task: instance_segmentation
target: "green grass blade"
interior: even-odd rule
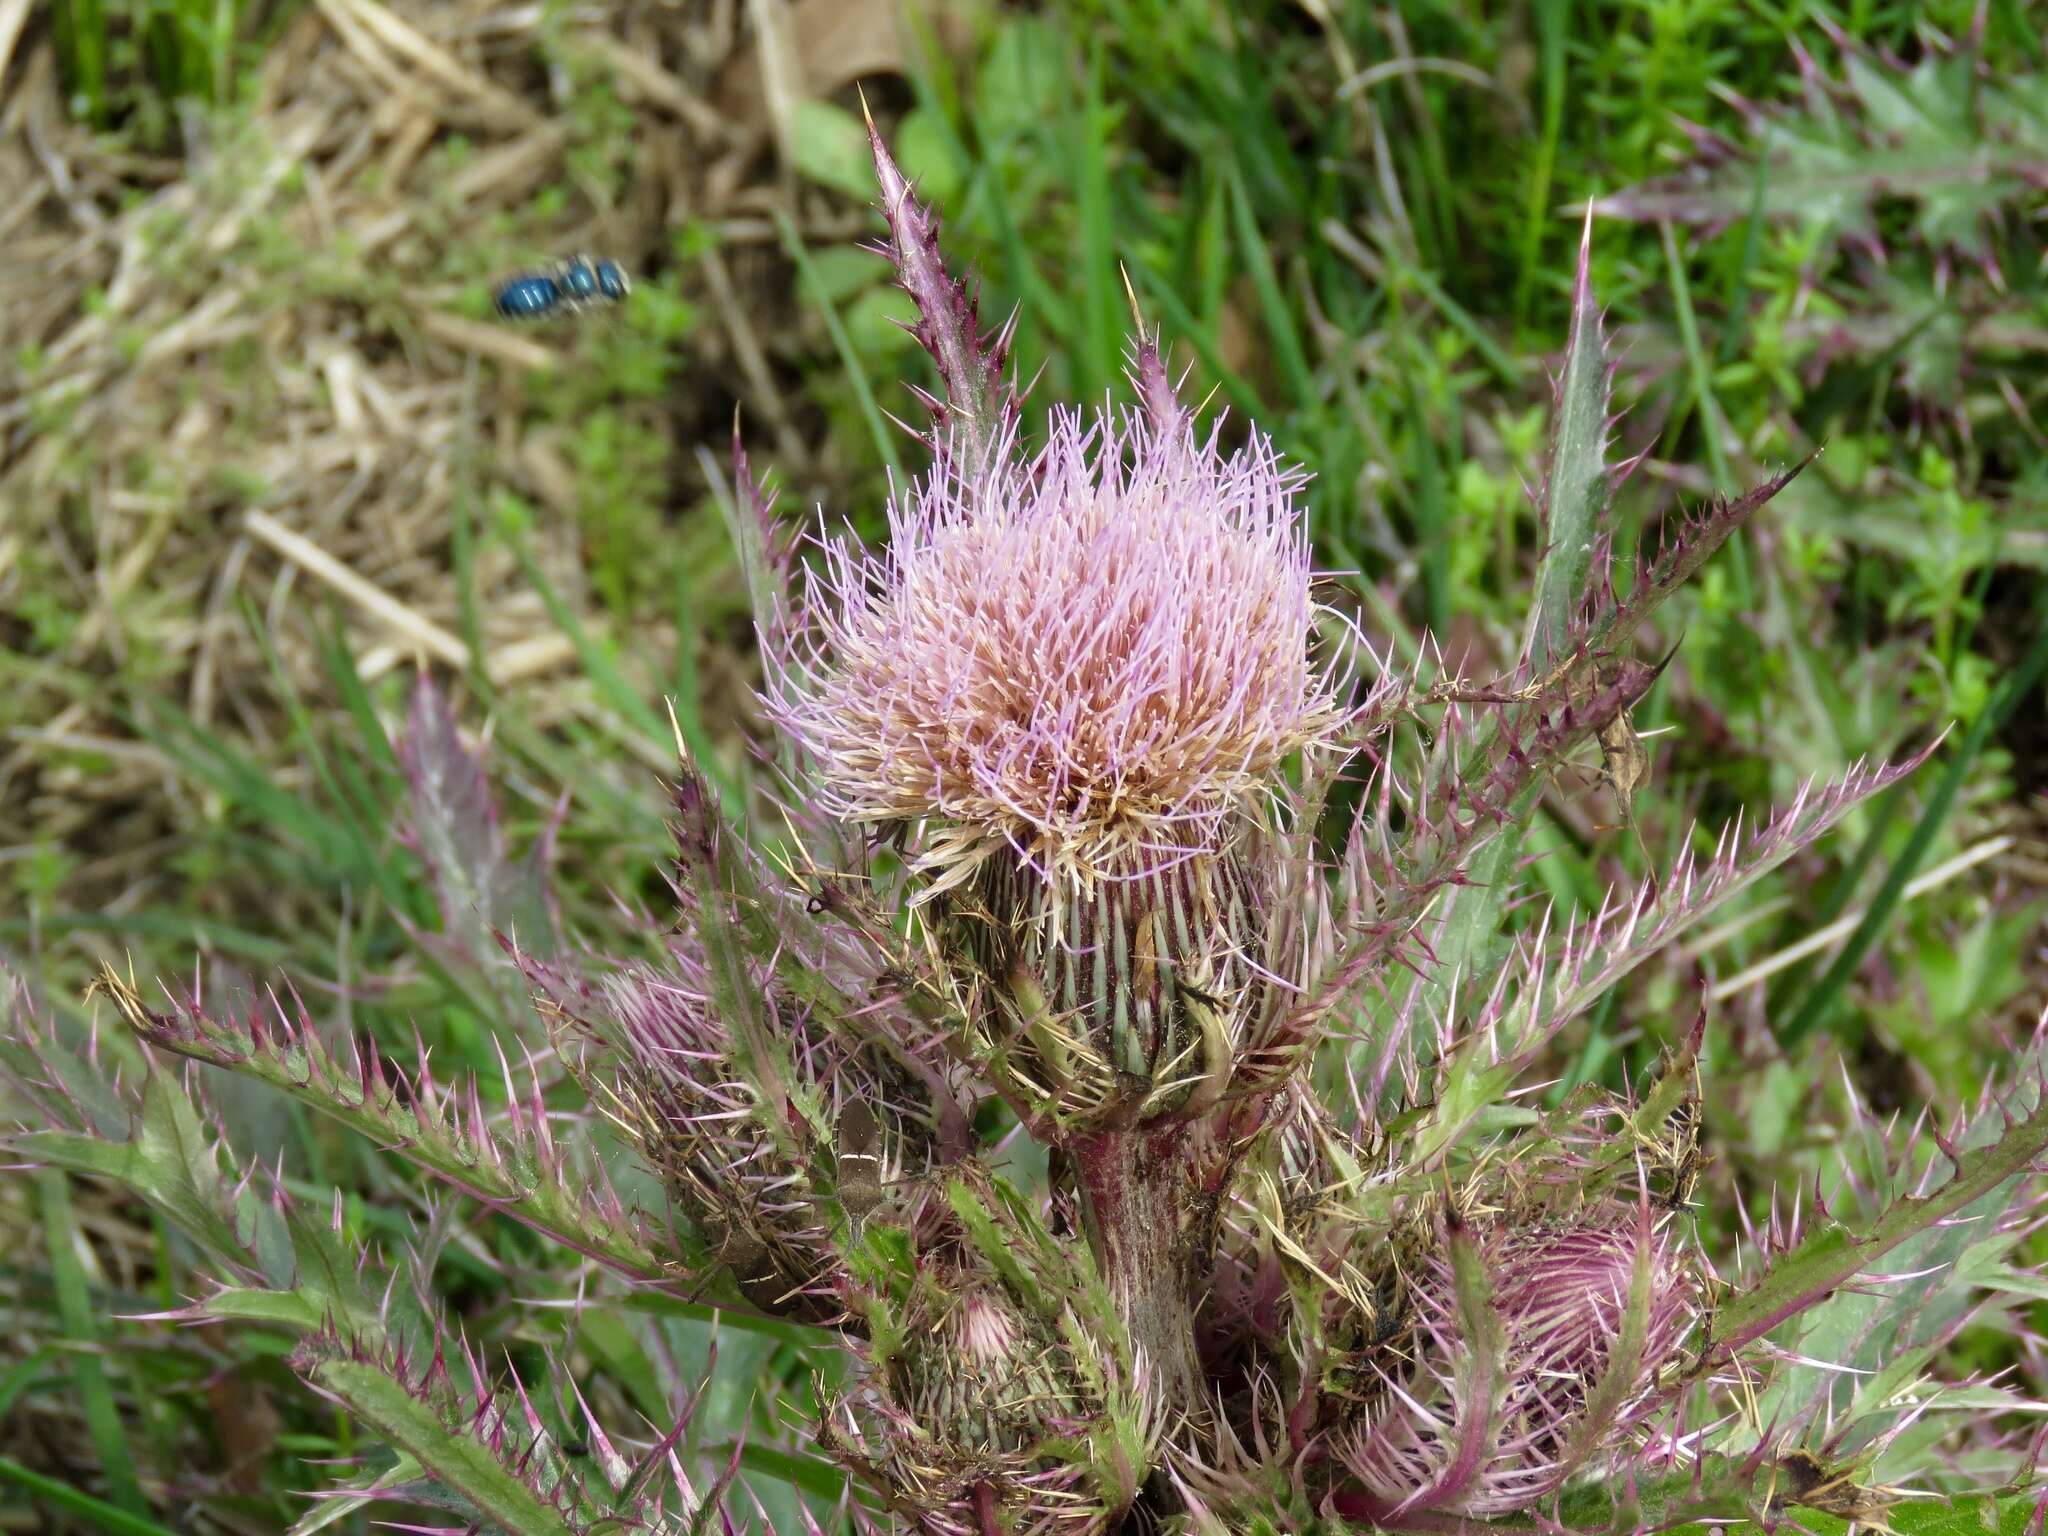
[[[877,402],[866,368],[794,223],[779,210],[774,217],[783,244],[822,319],[835,346],[881,462],[887,467],[895,484],[900,487],[907,483],[893,434]]]
[[[35,1471],[8,1457],[0,1456],[0,1481],[13,1483],[52,1505],[89,1521],[107,1536],[179,1536],[175,1531],[150,1519],[135,1515],[62,1482]]]
[[[100,1355],[96,1310],[83,1267],[73,1244],[76,1229],[72,1215],[67,1174],[54,1168],[37,1173],[37,1186],[59,1316],[65,1335],[80,1347],[69,1363],[72,1385],[115,1505],[134,1516],[146,1519],[149,1511],[130,1453],[127,1435]]]
[[[1079,395],[1091,400],[1114,388],[1120,372],[1118,355],[1123,333],[1117,314],[1123,297],[1116,262],[1108,167],[1108,111],[1102,92],[1103,52],[1099,41],[1091,50],[1082,105],[1073,134],[1071,166],[1080,234],[1085,377],[1076,380]]]
[[[217,105],[226,104],[231,98],[233,79],[233,61],[239,6],[236,0],[214,0],[205,32],[207,53],[209,100]]]
[[[1296,407],[1305,408],[1317,399],[1315,376],[1240,173],[1233,166],[1227,176],[1240,256],[1257,292],[1268,336],[1272,341]]]
[[[1902,780],[1873,803],[1867,831],[1859,848],[1810,918],[1812,928],[1824,928],[1842,915],[1882,851],[1886,834],[1906,802],[1907,782]],[[1765,1016],[1780,1017],[1787,1012],[1790,997],[1811,974],[1810,962],[1793,968],[1783,980],[1771,988]]]
[[[1694,400],[1700,413],[1702,433],[1718,492],[1733,494],[1737,489],[1724,438],[1725,418],[1713,389],[1712,380],[1692,303],[1684,261],[1678,249],[1672,226],[1667,221],[1660,230],[1675,314],[1687,363]]]
[[[107,84],[108,26],[103,0],[59,0],[52,13],[61,74],[64,78],[68,99],[83,104],[85,119],[95,127],[105,128],[110,120]]]
[[[460,633],[467,652],[472,682],[486,681],[483,659],[486,655],[475,565],[479,499],[477,494],[476,441],[478,360],[472,355],[464,371],[458,429],[453,446],[455,484],[450,507],[450,556],[459,608]]]
[[[1765,204],[1772,153],[1771,128],[1767,121],[1763,128],[1757,156],[1752,196],[1745,226],[1740,264],[1732,278],[1730,290],[1722,302],[1721,311],[1731,322],[1739,318],[1743,323],[1726,323],[1717,352],[1719,362],[1726,363],[1740,354],[1740,350],[1753,335],[1753,327],[1749,322],[1749,303],[1761,252],[1765,221]]]
[[[1446,493],[1445,472],[1436,433],[1428,429],[1429,412],[1414,379],[1404,373],[1402,382],[1409,410],[1422,428],[1411,433],[1412,483],[1411,504],[1414,512],[1415,538],[1424,577],[1426,629],[1438,638],[1447,635],[1452,619],[1451,560],[1454,535]]]
[[[673,732],[649,704],[646,693],[627,680],[610,645],[593,635],[548,579],[527,544],[508,520],[504,535],[525,576],[540,597],[549,614],[573,645],[584,671],[597,686],[601,697],[628,728],[635,730],[659,753],[673,751]],[[714,758],[699,765],[727,795],[735,789],[721,765]]]
[[[342,783],[322,745],[311,714],[291,680],[290,671],[274,646],[273,639],[252,604],[245,603],[245,614],[254,637],[270,671],[301,752],[338,813],[337,824],[351,845],[357,864],[395,911],[408,912],[409,902],[404,883],[387,856],[395,845],[388,839],[373,838],[369,825],[381,818],[383,808],[372,803],[356,803]]]
[[[404,771],[347,642],[343,626],[337,621],[321,629],[316,637],[329,677],[333,681],[356,731],[363,759],[371,765],[382,778],[380,805],[406,792]]]
[[[835,1464],[817,1456],[808,1455],[753,1442],[747,1442],[737,1448],[741,1464],[752,1476],[781,1482],[829,1506],[838,1502],[846,1493],[849,1482],[848,1475]],[[711,1447],[711,1455],[720,1461],[729,1458],[736,1448],[733,1444]],[[872,1495],[860,1488],[863,1504],[873,1508]]]
[[[1541,253],[1544,227],[1550,215],[1549,201],[1562,131],[1566,72],[1565,42],[1570,26],[1571,0],[1538,0],[1535,19],[1538,36],[1543,98],[1541,135],[1529,179],[1525,219],[1513,309],[1514,320],[1518,334],[1526,323]]]
[[[70,912],[43,914],[34,923],[19,919],[0,922],[0,940],[13,944],[25,943],[38,934],[49,940],[71,933],[109,933],[140,938],[157,938],[204,952],[231,954],[268,966],[281,966],[298,954],[292,944],[211,920],[193,912],[145,909],[117,914]]]
[[[1519,389],[1523,370],[1513,357],[1508,354],[1474,315],[1451,296],[1432,273],[1411,263],[1395,248],[1384,253],[1391,269],[1398,271],[1402,279],[1421,291],[1440,314],[1470,342],[1505,389]]]
[[[49,1368],[60,1357],[58,1346],[44,1345],[16,1363],[0,1380],[0,1422],[6,1422],[20,1398],[37,1384],[46,1374],[55,1375]],[[20,1272],[16,1271],[8,1277],[13,1279]]]

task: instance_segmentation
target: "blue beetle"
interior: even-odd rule
[[[618,304],[630,293],[630,282],[616,263],[579,254],[558,262],[548,269],[517,275],[500,284],[493,292],[493,307],[501,317],[518,320],[546,318],[558,312],[575,312],[599,304]]]

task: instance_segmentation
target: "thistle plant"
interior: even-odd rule
[[[1666,1029],[1666,1058],[1633,1095],[1580,1087],[1545,1107],[1528,1093],[1554,1039],[1678,936],[1915,766],[1859,767],[1562,928],[1506,922],[1522,834],[1554,773],[1594,754],[1624,797],[1645,771],[1630,715],[1660,674],[1647,621],[1797,470],[1680,519],[1650,560],[1616,569],[1608,357],[1582,251],[1541,499],[1546,545],[1521,655],[1494,679],[1404,674],[1329,603],[1300,522],[1301,476],[1255,427],[1233,448],[1183,403],[1152,336],[1132,351],[1133,408],[1055,411],[1043,446],[1024,443],[1004,332],[983,334],[972,288],[943,265],[936,228],[875,136],[887,245],[938,371],[928,472],[893,497],[885,549],[793,536],[739,453],[732,521],[758,620],[774,742],[751,827],[738,824],[687,759],[675,778],[676,912],[653,963],[534,943],[546,904],[516,894],[490,818],[439,698],[424,693],[405,756],[439,829],[414,838],[464,918],[450,930],[495,934],[547,1025],[501,1111],[413,1059],[333,1046],[295,1000],[225,1014],[193,990],[155,1006],[125,977],[102,985],[148,1046],[267,1080],[635,1287],[822,1330],[853,1368],[816,1384],[802,1435],[850,1477],[836,1528],[1035,1533],[1530,1529],[1624,1532],[1809,1510],[1905,1525],[1899,1489],[2013,1491],[2032,1468],[1995,1433],[2024,1397],[2002,1381],[1936,1382],[1949,1343],[2039,1293],[2020,1261],[2048,1131],[2038,1044],[1967,1116],[1909,1137],[1845,1126],[1839,1173],[1792,1195],[1734,1256],[1706,1253],[1694,1233],[1704,1014]],[[45,1122],[15,1138],[29,1157],[130,1180],[213,1256],[222,1285],[178,1314],[299,1328],[294,1367],[386,1442],[348,1497],[432,1497],[475,1529],[590,1532],[744,1527],[735,1462],[691,1468],[688,1413],[633,1453],[534,1404],[571,1395],[493,1376],[436,1313],[424,1248],[392,1279],[204,1134],[189,1083],[101,1084],[24,1007],[7,1061]],[[542,1093],[570,1081],[666,1198],[628,1200]],[[603,1447],[597,1477],[560,1453],[572,1428]]]

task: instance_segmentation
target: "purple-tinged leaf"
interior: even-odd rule
[[[1571,925],[1553,944],[1540,933],[1521,959],[1512,997],[1474,1026],[1509,1071],[1517,1071],[1565,1025],[1591,1007],[1640,964],[1833,828],[1851,810],[1915,771],[1932,751],[1931,747],[1898,764],[1871,768],[1859,765],[1829,784],[1805,786],[1787,809],[1745,838],[1740,824],[1724,832],[1704,863],[1689,846],[1670,872],[1642,884],[1626,898],[1611,897],[1596,914]]]
[[[97,1033],[87,1039],[83,1057],[67,1045],[25,975],[0,958],[0,1079],[10,1082],[36,1111],[35,1120],[46,1125],[77,1129],[108,1140],[125,1138],[134,1113],[133,1089],[101,1059]]]
[[[1738,498],[1720,498],[1667,533],[1662,550],[1637,577],[1627,599],[1616,606],[1604,571],[1597,570],[1563,657],[1546,678],[1547,686],[1570,696],[1605,657],[1621,653],[1635,630],[1741,527],[1804,468],[1810,457]],[[1453,980],[1470,996],[1484,994],[1505,957],[1496,936],[1520,857],[1522,824],[1534,806],[1532,787],[1502,819],[1503,831],[1477,839],[1458,880],[1443,896],[1431,941],[1432,967],[1400,1017],[1447,1017]],[[1463,760],[1489,761],[1505,751],[1509,763],[1520,764],[1534,752],[1542,765],[1557,761],[1555,753],[1520,736],[1510,713],[1473,732],[1453,711],[1440,734],[1441,777],[1453,783],[1464,775]],[[1605,740],[1608,733],[1632,732],[1626,707],[1604,718],[1597,730]],[[1377,1076],[1383,1079],[1396,1062],[1392,1039],[1380,1051]],[[1453,750],[1467,732],[1477,738],[1462,755]],[[1414,797],[1418,808],[1431,804],[1427,784]]]
[[[1134,391],[1153,431],[1162,438],[1177,438],[1185,432],[1192,414],[1179,398],[1175,383],[1167,373],[1158,335],[1146,336],[1141,329],[1134,350],[1130,375]]]
[[[487,906],[504,864],[504,849],[495,807],[481,763],[462,742],[451,711],[428,675],[422,673],[417,682],[406,733],[399,745],[399,754],[413,798],[412,835],[442,895],[450,918]]]
[[[1875,57],[1836,34],[1842,69],[1838,79],[1824,75],[1809,53],[1794,43],[1804,99],[1768,111],[1743,104],[1753,145],[1742,146],[1688,125],[1696,156],[1687,166],[1598,200],[1601,215],[1643,222],[1681,222],[1719,229],[1749,216],[1801,223],[1824,241],[1875,242],[1879,205],[1897,198],[1915,206],[1914,232],[1935,252],[1989,256],[1988,234],[2004,212],[2025,206],[2048,180],[2048,115],[2029,74],[1982,70],[1972,51],[1930,48],[1911,66]]]
[[[717,498],[739,557],[757,629],[766,648],[777,651],[784,645],[793,619],[790,577],[795,563],[797,542],[792,530],[781,523],[774,510],[778,494],[755,475],[743,442],[736,413],[732,441],[734,494],[730,502],[722,495]]]
[[[706,1241],[713,1261],[730,1269],[743,1294],[766,1312],[818,1319],[837,1314],[830,1236],[811,1197],[805,1175],[813,1148],[807,1120],[792,1117],[785,1102],[779,1124],[735,1062],[728,1029],[712,1005],[705,968],[694,956],[681,951],[666,972],[627,966],[590,980],[527,961],[527,974],[549,1012],[605,1044],[613,1057],[604,1076],[581,1063],[577,1073],[599,1107],[624,1133]],[[821,1103],[833,1090],[873,1095],[873,1084],[857,1085],[850,1064],[791,1017],[789,1057],[799,1097]]]
[[[1611,898],[1599,912],[1570,926],[1556,941],[1542,926],[1498,972],[1480,970],[1460,983],[1485,998],[1467,1023],[1444,1015],[1432,1046],[1442,1059],[1434,1106],[1418,1127],[1411,1157],[1427,1166],[1464,1138],[1483,1109],[1505,1096],[1562,1028],[1594,1006],[1640,964],[1833,827],[1849,811],[1920,767],[1931,749],[1897,765],[1855,769],[1828,785],[1803,789],[1792,806],[1745,840],[1739,825],[1723,833],[1705,866],[1689,848],[1669,875],[1646,882],[1624,899]],[[1395,1065],[1383,1057],[1374,1076],[1376,1092]],[[1462,1040],[1449,1033],[1452,1022],[1462,1023]]]
[[[501,969],[504,960],[490,934],[494,928],[517,929],[524,947],[543,956],[554,948],[556,920],[546,882],[546,862],[552,841],[552,828],[522,865],[509,859],[494,799],[481,758],[464,744],[447,701],[425,673],[421,674],[398,753],[411,791],[411,813],[405,837],[424,862],[438,894],[445,930],[472,966]]]
[[[935,360],[945,397],[932,403],[934,449],[943,457],[952,456],[963,473],[975,473],[1002,449],[1016,423],[1019,400],[1003,379],[1015,318],[991,336],[982,335],[975,286],[970,278],[952,278],[939,248],[937,220],[927,207],[919,204],[870,117],[867,124],[889,237],[880,252],[890,260],[920,315],[911,333]]]
[[[365,1135],[469,1196],[626,1275],[649,1281],[669,1280],[671,1266],[639,1213],[627,1210],[596,1159],[570,1158],[556,1141],[550,1116],[522,1111],[515,1096],[502,1122],[493,1124],[474,1079],[443,1087],[432,1075],[422,1046],[410,1075],[382,1062],[373,1042],[354,1045],[346,1062],[327,1044],[303,1009],[273,998],[238,1017],[217,1017],[174,995],[170,1012],[151,1011],[130,984],[107,971],[99,981],[135,1034],[148,1044],[260,1079]]]
[[[1654,679],[1655,669],[1630,660],[1613,663],[1605,680],[1573,699],[1555,689],[1537,692],[1510,705],[1499,728],[1511,749],[1475,771],[1465,772],[1449,757],[1416,786],[1409,808],[1415,825],[1394,868],[1375,872],[1376,900],[1371,917],[1354,923],[1337,951],[1300,992],[1277,997],[1268,1017],[1258,1022],[1240,1048],[1236,1093],[1258,1092],[1274,1086],[1320,1037],[1328,1019],[1365,986],[1387,991],[1386,973],[1395,966],[1448,978],[1441,933],[1426,936],[1419,929],[1440,895],[1450,889],[1456,899],[1472,894],[1471,873],[1464,867],[1475,847],[1499,845],[1502,827],[1516,827],[1544,773],[1575,744],[1586,740],[1633,705]],[[1482,930],[1475,928],[1469,938],[1476,954]],[[1496,887],[1495,894],[1504,906],[1507,892]],[[1490,934],[1498,911],[1483,931]]]
[[[409,813],[399,835],[426,866],[442,916],[439,933],[405,924],[416,942],[482,993],[486,988],[497,996],[500,1014],[520,1036],[542,1045],[528,997],[495,934],[508,929],[533,953],[547,955],[556,951],[559,920],[549,879],[555,832],[568,803],[566,793],[525,858],[516,862],[509,857],[482,757],[465,744],[443,693],[422,673],[397,751],[410,791]],[[224,1011],[247,1012],[246,1005]]]
[[[1602,650],[1618,648],[1724,544],[1819,456],[1817,451],[1738,497],[1716,497],[1704,508],[1666,530],[1659,553],[1639,571],[1629,596],[1611,609],[1604,603],[1595,608],[1585,646]]]

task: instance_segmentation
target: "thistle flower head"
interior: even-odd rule
[[[1381,1394],[1361,1430],[1339,1445],[1343,1463],[1389,1516],[1431,1509],[1483,1519],[1524,1509],[1555,1490],[1594,1453],[1621,1448],[1649,1410],[1659,1369],[1676,1357],[1701,1314],[1700,1274],[1677,1233],[1653,1220],[1649,1206],[1603,1201],[1566,1220],[1535,1222],[1491,1218],[1464,1228],[1491,1286],[1487,1323],[1475,1329],[1470,1292],[1462,1296],[1453,1263],[1440,1253],[1427,1259],[1414,1279],[1405,1358],[1382,1369]]]
[[[1282,756],[1328,732],[1338,717],[1328,679],[1311,661],[1310,554],[1294,499],[1300,480],[1258,435],[1233,456],[1194,436],[1183,413],[1119,414],[1057,414],[1048,444],[1031,459],[996,453],[978,474],[942,468],[893,503],[888,552],[871,558],[831,543],[816,588],[815,649],[785,670],[770,707],[816,756],[830,809],[852,823],[924,823],[928,833],[917,855],[934,891],[955,885],[990,854],[1007,847],[1049,880],[1137,877],[1213,844],[1223,821],[1253,798]]]
[[[1061,1326],[1009,1296],[986,1275],[942,1260],[926,1270],[906,1312],[893,1329],[889,1355],[835,1414],[834,1432],[840,1457],[881,1488],[930,1536],[969,1536],[993,1528],[1039,1536],[1096,1536],[1131,1491],[1060,1448],[1099,1429],[1121,1406],[1114,1371],[1100,1358],[1084,1369],[1063,1334],[1079,1324],[1070,1314]]]
[[[962,1276],[963,1290],[928,1297],[925,1316],[893,1363],[891,1389],[903,1406],[969,1455],[1026,1450],[1051,1432],[1053,1425],[1074,1419],[1086,1394],[1061,1342],[1003,1295]]]

